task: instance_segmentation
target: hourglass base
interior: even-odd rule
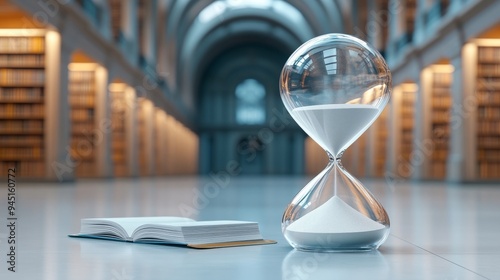
[[[288,230],[285,231],[285,236],[288,242],[296,249],[306,251],[335,252],[349,252],[368,251],[377,249],[386,237],[389,231],[388,227],[377,230],[361,232],[331,233],[321,233],[299,232]]]
[[[282,221],[282,231],[287,241],[296,249],[308,251],[340,252],[351,251],[364,251],[377,249],[386,239],[390,230],[390,225],[388,217],[384,209],[363,186],[358,180],[351,175],[338,163],[332,160],[327,167],[310,182],[306,186],[294,199],[286,209]]]
[[[306,247],[308,248],[302,247],[295,247],[293,248],[300,251],[309,252],[332,253],[357,253],[368,252],[372,251],[377,250],[379,246],[375,247],[348,248],[338,248],[340,249],[334,248],[335,249],[329,248],[322,248]]]

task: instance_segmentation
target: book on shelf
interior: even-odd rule
[[[46,76],[45,65],[47,57],[45,53],[45,36],[0,36],[0,160],[0,167],[4,170],[8,168],[16,168],[21,177],[43,177],[46,171],[45,158],[45,145],[44,136],[45,116],[46,112],[44,91]],[[0,171],[1,178],[7,174]]]
[[[45,59],[44,55],[29,55],[25,54],[21,55],[16,55],[8,54],[10,55],[0,54],[0,67],[8,67],[31,68],[44,68]]]
[[[480,47],[479,49],[478,56],[478,60],[480,63],[499,62],[500,62],[500,48],[496,47]]]
[[[44,37],[12,37],[4,36],[0,38],[0,53],[41,53],[45,51],[45,42]]]
[[[495,179],[499,178],[500,170],[500,147],[498,137],[500,134],[500,114],[499,110],[500,102],[500,98],[499,94],[500,88],[500,47],[496,46],[478,46],[477,69],[477,99],[478,103],[477,112],[477,133],[476,137],[477,141],[476,148],[477,176],[481,179]]]
[[[264,240],[261,235],[257,222],[220,220],[214,221],[196,221],[192,219],[180,217],[126,217],[122,218],[89,218],[81,220],[81,224],[80,233],[68,235],[71,237],[77,237],[110,240],[128,242],[167,245],[176,245],[202,249],[267,244],[272,244],[277,242],[270,240]]]

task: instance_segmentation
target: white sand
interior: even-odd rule
[[[293,109],[291,113],[295,120],[307,134],[313,138],[318,144],[332,153],[336,154],[356,140],[374,121],[379,111],[375,106],[363,104],[328,104],[324,105],[320,105],[300,107]]]
[[[378,230],[384,228],[383,224],[378,223],[363,215],[351,207],[337,196],[334,196],[325,203],[291,224],[287,229],[288,230],[299,232],[324,233],[343,233]]]
[[[288,226],[285,231],[285,235],[289,241],[303,248],[345,249],[367,248],[383,239],[388,230],[385,226],[363,215],[344,202],[339,197],[334,196],[324,204],[313,210],[297,220]]]

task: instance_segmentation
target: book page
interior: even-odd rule
[[[204,244],[226,242],[244,241],[251,240],[263,240],[259,230],[258,223],[254,222],[223,220],[216,221],[198,221],[179,223],[166,223],[144,224],[137,228],[132,235],[134,242],[156,243],[165,244]]]
[[[191,220],[181,224],[171,224],[171,222],[162,222],[158,221],[153,224],[154,223],[147,223],[149,224],[145,227],[149,226],[153,227],[157,225],[159,226],[163,226],[173,228],[180,228],[178,229],[191,227],[202,228],[212,226],[222,226],[233,225],[258,224],[255,222],[246,221],[224,220],[202,221],[197,221]]]
[[[145,224],[164,223],[175,223],[194,222],[194,219],[179,217],[166,216],[164,217],[132,217],[110,218],[97,218],[83,219],[90,223],[103,223],[110,222],[115,223],[121,226],[126,232],[129,238],[135,230],[140,226]]]

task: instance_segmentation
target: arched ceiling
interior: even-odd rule
[[[221,52],[230,48],[234,41],[257,40],[282,47],[288,52],[292,51],[308,39],[321,34],[344,31],[344,21],[337,1],[325,0],[304,1],[300,0],[203,0],[171,0],[166,4],[165,36],[165,48],[163,57],[167,60],[160,63],[167,63],[168,79],[170,86],[174,92],[181,92],[187,105],[194,104],[194,87],[193,83],[200,74],[201,65],[205,65]]]

